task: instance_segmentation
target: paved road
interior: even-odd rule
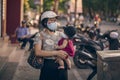
[[[27,64],[27,60],[29,53],[30,52],[25,52],[22,56],[20,60],[19,64],[14,75],[13,79],[11,80],[38,80],[39,76],[39,72],[41,71],[38,70],[33,68]],[[90,74],[91,70],[89,69],[80,69],[76,68],[76,67],[73,63],[73,61],[72,63],[72,69],[68,70],[68,74],[69,78],[68,80],[86,80],[87,76]],[[92,80],[97,80],[95,78]],[[71,60],[72,61],[72,57]]]

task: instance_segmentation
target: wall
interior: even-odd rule
[[[7,11],[6,15],[7,13],[6,22],[6,32],[7,34],[10,38],[12,43],[16,42],[16,38],[12,37],[12,36],[14,33],[16,28],[19,27],[21,18],[21,1],[23,0],[7,0]]]
[[[2,33],[2,32],[1,28],[2,30],[2,23],[1,25],[2,19],[2,0],[0,0],[0,38]]]

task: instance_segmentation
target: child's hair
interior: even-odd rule
[[[67,27],[63,27],[64,31],[64,33],[69,37],[67,38],[72,39],[75,34],[76,34],[76,30],[75,27],[71,26],[65,26]]]

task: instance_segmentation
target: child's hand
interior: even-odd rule
[[[54,48],[57,49],[58,49],[58,45],[54,45]]]
[[[58,63],[60,59],[60,58],[57,57],[55,62]]]

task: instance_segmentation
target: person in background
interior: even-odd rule
[[[65,51],[61,50],[56,50],[54,47],[54,46],[59,39],[61,38],[60,33],[60,32],[55,30],[57,30],[57,14],[55,12],[51,11],[46,11],[42,13],[41,16],[40,21],[44,29],[38,34],[35,37],[34,44],[35,54],[39,59],[39,57],[43,57],[44,59],[44,64],[40,71],[40,75],[39,80],[68,80],[68,73],[65,61],[64,62],[65,66],[64,64],[65,68],[63,69],[58,69],[59,65],[60,64],[56,63],[56,57],[59,57],[63,59],[64,60],[68,55]]]
[[[84,27],[84,17],[82,13],[79,13],[79,22],[81,27]]]
[[[28,28],[26,26],[26,21],[24,19],[22,22],[22,25],[18,27],[17,28],[15,32],[17,37],[17,40],[20,42],[22,42],[21,49],[24,49],[28,41],[28,38],[27,38],[29,34]]]
[[[119,40],[118,39],[119,35],[118,32],[113,32],[115,31],[111,32],[110,33],[109,37],[110,36],[108,39],[109,43],[109,50],[118,50],[120,46]]]
[[[94,26],[98,28],[101,22],[101,19],[99,14],[95,14],[94,21]]]
[[[33,47],[34,39],[34,35],[39,32],[39,29],[38,29],[36,24],[32,23],[29,23],[29,29],[28,27],[29,35],[27,37],[30,44],[28,51],[30,51]]]
[[[64,29],[63,37],[59,40],[58,45],[55,45],[55,47],[56,49],[65,51],[69,54],[67,55],[73,57],[75,53],[75,51],[72,39],[73,39],[73,37],[76,33],[76,29],[72,26],[67,26],[62,28]],[[62,59],[61,58],[57,58],[57,60],[59,64],[60,65],[58,69],[64,68],[64,63]],[[71,62],[69,58],[66,58],[65,60],[67,64],[69,70],[70,68],[71,70]]]
[[[109,44],[108,45],[109,48],[107,49],[112,50],[118,50],[120,46],[119,39],[118,40],[119,34],[117,30],[111,30],[106,32],[105,32],[102,37],[105,38],[107,38]]]

